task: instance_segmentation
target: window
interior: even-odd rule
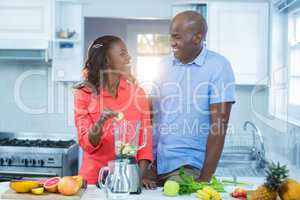
[[[288,76],[289,84],[289,95],[288,104],[289,102],[288,112],[289,118],[293,119],[298,120],[300,121],[300,92],[299,88],[300,84],[300,12],[295,12],[297,13],[292,13],[289,19],[289,56],[288,54],[289,62],[289,72]]]
[[[142,83],[145,82],[151,82],[155,77],[158,72],[158,65],[161,59],[166,55],[170,54],[169,39],[169,35],[165,34],[148,33],[146,34],[138,34],[137,37],[137,77],[138,81]]]
[[[285,21],[277,21],[275,30],[277,34],[273,34],[272,43],[273,49],[272,47],[271,60],[271,83],[269,101],[270,102],[269,106],[270,113],[277,118],[300,126],[300,94],[299,90],[300,84],[300,11],[293,11],[288,14],[288,24],[285,23]],[[285,29],[288,29],[288,37],[286,37]]]

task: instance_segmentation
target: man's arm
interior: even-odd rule
[[[207,142],[206,149],[205,158],[202,170],[199,178],[198,181],[210,181],[211,177],[212,177],[217,167],[219,160],[221,156],[224,144],[227,127],[230,114],[231,108],[232,103],[228,102],[212,104],[210,104],[211,121],[211,125],[209,134]]]

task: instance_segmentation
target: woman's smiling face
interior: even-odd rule
[[[130,56],[128,53],[128,51],[126,46],[123,41],[118,41],[112,45],[108,51],[108,68],[112,70],[123,70],[124,68],[125,67],[129,65],[131,57]]]

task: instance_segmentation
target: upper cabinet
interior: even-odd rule
[[[208,25],[208,33],[206,43],[209,49],[217,52],[223,55],[231,62],[236,78],[236,84],[243,85],[263,85],[268,83],[268,62],[269,14],[269,4],[266,2],[250,2],[252,3],[237,1],[232,2],[230,1],[223,2],[213,1],[215,2],[201,3],[198,2],[198,8],[202,7],[201,12],[206,14]],[[195,2],[190,2],[191,7],[188,9],[186,5],[184,10],[199,10],[195,5]],[[178,12],[178,4],[174,6],[173,11]],[[204,3],[206,6],[206,11],[203,11]]]
[[[37,60],[42,58],[47,62],[52,60],[52,79],[55,81],[77,81],[81,79],[81,69],[83,65],[84,29],[83,6],[80,0],[0,0],[0,59],[4,59]]]
[[[46,45],[47,46],[52,36],[52,17],[53,0],[2,0],[0,2],[0,40],[1,48],[17,48],[21,48],[27,45],[29,49],[31,44],[33,49],[42,47]]]
[[[251,3],[231,2],[222,3],[220,2],[211,2],[208,7],[208,17],[209,31],[207,41],[208,46],[210,49],[220,53],[229,59],[232,65],[236,78],[236,84],[266,84],[268,79],[268,53],[269,15],[268,13],[269,7],[268,3],[255,2]]]
[[[55,9],[54,31],[53,46],[52,80],[57,81],[79,81],[81,78],[81,70],[83,66],[84,37],[84,27],[83,8],[82,4],[77,1],[63,1],[61,0],[56,2]]]

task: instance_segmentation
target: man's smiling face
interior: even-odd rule
[[[191,29],[189,24],[185,18],[178,16],[180,17],[175,17],[171,24],[170,29],[170,44],[175,57],[183,63],[186,63],[190,61],[190,57],[195,54],[195,53],[199,48],[199,34],[196,33]]]

